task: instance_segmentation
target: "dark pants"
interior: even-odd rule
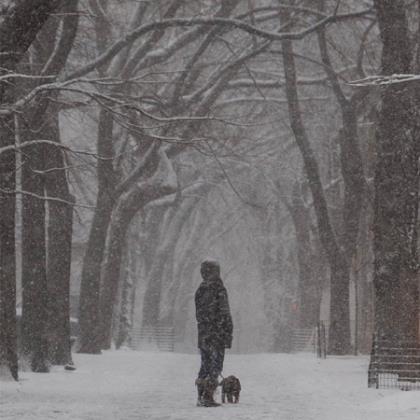
[[[199,371],[198,378],[202,379],[209,378],[213,380],[217,380],[223,369],[223,366],[225,350],[224,348],[214,347],[207,347],[205,348],[200,348],[201,358],[201,366]]]

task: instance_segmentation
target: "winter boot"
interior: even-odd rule
[[[214,393],[218,385],[218,384],[217,380],[213,380],[208,378],[204,380],[204,389],[201,401],[202,402],[201,406],[208,407],[217,407],[221,405],[214,400]]]
[[[203,403],[203,396],[205,388],[205,379],[197,378],[195,382],[195,384],[197,388],[198,399],[197,400],[197,406],[204,406]]]

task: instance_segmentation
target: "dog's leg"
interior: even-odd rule
[[[225,403],[225,393],[222,389],[221,399],[222,397],[222,403]]]

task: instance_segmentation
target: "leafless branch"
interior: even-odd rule
[[[216,17],[212,18],[182,18],[164,19],[160,21],[145,24],[127,34],[113,44],[102,54],[91,62],[67,76],[67,79],[75,79],[87,74],[108,62],[120,52],[124,48],[135,40],[151,31],[160,30],[175,27],[188,27],[201,25],[206,26],[214,26],[218,25],[234,29],[238,29],[248,33],[270,41],[279,41],[287,39],[292,40],[300,40],[308,35],[329,24],[339,21],[343,19],[340,15],[335,14],[325,17],[307,28],[296,32],[289,32],[267,31],[259,28],[240,20]],[[346,16],[346,18],[360,16],[371,13],[371,8]]]

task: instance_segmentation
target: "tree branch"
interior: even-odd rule
[[[122,50],[126,46],[135,40],[151,31],[160,30],[175,27],[188,27],[200,25],[207,26],[219,26],[242,30],[243,31],[270,41],[281,41],[286,39],[293,40],[300,40],[304,38],[308,35],[329,24],[343,20],[337,15],[331,15],[320,20],[314,24],[303,30],[295,32],[287,32],[267,31],[256,27],[240,20],[214,17],[215,18],[183,18],[165,19],[161,21],[148,23],[127,34],[108,48],[105,52],[91,62],[67,76],[66,80],[77,78],[87,74],[108,62]],[[367,10],[357,13],[358,17],[371,12],[371,8]]]

